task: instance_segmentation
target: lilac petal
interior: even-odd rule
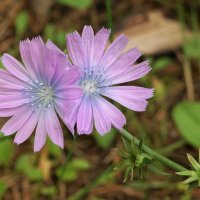
[[[28,78],[27,73],[24,67],[22,66],[20,62],[15,59],[15,58],[8,54],[4,54],[1,59],[3,64],[8,71],[13,75],[18,78],[26,82],[27,81],[29,81],[29,76]]]
[[[0,69],[0,83],[3,87],[13,89],[20,89],[20,90],[26,86],[26,83],[19,79],[11,75],[8,71]]]
[[[67,44],[68,50],[70,57],[73,62],[73,64],[77,66],[85,68],[84,67],[84,57],[81,43],[81,39],[80,35],[76,32],[72,33],[71,33],[67,35]]]
[[[99,101],[101,101],[101,104],[105,111],[104,115],[108,115],[107,116],[110,120],[113,126],[118,129],[122,129],[123,127],[126,123],[126,119],[122,112],[116,107],[112,104],[102,97],[99,96]]]
[[[30,50],[30,42],[31,44],[30,40],[26,39],[28,40],[21,41],[20,44],[20,53],[24,64],[31,77],[34,79],[36,79],[37,75],[37,71],[33,63]]]
[[[51,40],[48,40],[46,44],[47,47],[52,50],[57,51],[55,52],[60,53],[64,55],[64,51],[63,53]]]
[[[99,64],[99,66],[101,66],[105,67],[105,69],[111,65],[118,57],[121,53],[127,44],[128,43],[128,39],[123,35],[122,35],[118,37],[109,47],[106,51]]]
[[[62,116],[69,115],[72,113],[72,108],[75,104],[74,101],[66,101],[65,99],[57,98],[55,100],[55,104],[56,112],[58,109],[59,116],[61,113],[61,119],[63,120]]]
[[[18,131],[14,139],[14,141],[16,144],[20,144],[27,140],[33,132],[37,124],[39,116],[39,112],[32,112],[31,116],[27,119],[23,126],[21,126],[21,127]]]
[[[147,110],[146,109],[148,102],[145,100],[151,98],[153,95],[153,89],[144,88],[140,87],[130,86],[117,86],[113,87],[107,88],[103,95],[108,97],[118,102],[124,106],[128,108],[139,112]]]
[[[135,63],[135,62],[141,55],[141,54],[137,48],[134,48],[120,56],[112,65],[110,65],[106,71],[106,74],[109,76],[111,73],[113,77],[114,76],[121,73],[125,71],[131,66]]]
[[[0,86],[0,99],[8,96],[14,97],[12,96],[20,96],[18,95],[22,96],[22,95],[21,91],[13,89],[8,89]]]
[[[55,106],[56,111],[65,124],[71,132],[73,135],[74,131],[74,125],[72,125],[67,121],[67,117],[71,115],[72,113],[72,108],[77,104],[73,101],[71,101],[63,99],[57,98],[56,100],[55,98],[55,103],[54,108]]]
[[[81,104],[81,99],[80,99],[76,101],[75,102],[75,106],[74,104],[72,108],[71,106],[71,113],[70,115],[66,114],[64,118],[65,125],[66,123],[67,125],[73,135],[74,133],[74,127],[77,121],[77,115],[79,108]]]
[[[32,113],[32,112],[28,107],[24,107],[21,111],[17,113],[5,123],[1,130],[1,133],[2,131],[4,135],[10,135],[14,133],[20,129],[24,124],[30,116]]]
[[[100,61],[103,56],[106,46],[109,36],[111,31],[108,29],[102,28],[102,29],[98,31],[94,38],[94,49],[96,53],[93,53],[93,57],[91,62],[91,66],[98,66],[98,65]]]
[[[55,79],[53,85],[57,86],[57,87],[59,90],[60,86],[64,87],[68,85],[72,85],[76,83],[76,81],[77,83],[80,76],[80,73],[77,67],[74,67],[67,70],[63,71],[62,72],[62,76],[61,74],[60,79],[57,78],[55,82]]]
[[[91,98],[92,105],[93,111],[94,120],[96,129],[101,135],[103,135],[107,133],[111,130],[111,122],[109,118],[105,113],[107,113],[107,109],[106,111],[104,105],[101,100],[101,99],[95,96],[96,97]]]
[[[47,67],[45,66],[44,65],[45,50],[45,46],[41,38],[42,37],[37,37],[33,39],[32,39],[30,43],[30,51],[32,59],[32,61],[37,72],[37,77],[42,79],[43,77],[43,75],[44,67]]]
[[[48,70],[44,68],[42,70],[41,68],[41,72],[43,73],[43,79],[47,85],[51,85],[51,82],[56,70],[57,58],[57,53],[58,55],[57,51],[49,49],[46,49],[46,54],[44,55],[45,57],[44,62],[44,66],[47,66],[48,68]]]
[[[72,65],[69,61],[66,55],[62,52],[60,52],[54,48],[48,49],[47,47],[45,58],[45,66],[48,66],[49,69],[44,72],[45,73],[47,74],[48,80],[48,84],[54,84],[63,77],[68,76],[72,76],[72,78],[69,78],[73,80],[74,76],[74,74],[73,70],[76,71],[76,73],[79,73],[77,68],[73,66]],[[67,72],[69,71],[67,70],[72,70],[72,71]],[[76,81],[78,78],[77,76]],[[64,75],[65,74],[67,75]]]
[[[47,133],[52,142],[57,145],[61,147],[62,148],[64,148],[64,144],[63,133],[60,123],[53,107],[50,107],[46,112],[46,117],[45,115],[46,121],[46,127]]]
[[[82,40],[81,38],[82,44],[82,49],[84,49],[83,53],[85,61],[84,59],[84,65],[86,66],[90,66],[91,64],[92,59],[94,52],[94,34],[93,30],[91,26],[84,26],[82,34]]]
[[[75,73],[79,73],[77,68],[76,67],[72,67],[72,66],[69,62],[66,55],[62,54],[59,53],[58,55],[57,53],[55,59],[56,69],[54,73],[52,78],[51,83],[52,86],[56,85],[60,85],[60,80],[62,80],[65,76],[70,82],[71,78],[73,81],[74,77]],[[76,78],[78,79],[78,77],[75,77]],[[68,71],[69,70],[71,71]],[[75,71],[77,72],[74,72]]]
[[[12,108],[17,107],[22,105],[27,104],[28,100],[28,99],[23,98],[19,99],[15,98],[17,99],[13,98],[15,99],[9,99],[11,98],[7,97],[5,98],[0,100],[0,108]],[[7,100],[5,99],[7,98]]]
[[[41,115],[40,115],[36,130],[34,141],[34,152],[37,152],[41,150],[41,149],[44,145],[46,141],[46,136],[47,136],[46,132],[45,121],[45,116],[44,112],[41,112]]]
[[[0,108],[12,108],[28,103],[28,99],[23,96],[21,92],[1,92],[0,95]]]
[[[24,97],[21,92],[16,90],[17,91],[9,92],[9,89],[7,92],[3,91],[0,92],[0,102],[6,101],[9,100],[15,100],[22,99],[23,98],[24,100]]]
[[[2,96],[4,92],[5,93],[9,94],[17,92],[21,92],[21,89],[8,88],[5,86],[1,86],[0,84],[0,89]],[[0,74],[0,76],[1,76],[1,75]]]
[[[17,106],[19,107],[9,108],[0,108],[0,117],[9,117],[14,115],[21,111],[21,110],[23,106]]]
[[[134,65],[130,67],[126,70],[123,72],[119,73],[119,74],[107,79],[105,83],[111,83],[112,85],[117,84],[123,83],[131,81],[136,80],[146,75],[152,69],[149,66],[148,62],[144,61],[146,62],[139,63],[141,64]]]
[[[58,88],[60,89],[56,91],[55,96],[60,98],[62,99],[71,100],[75,100],[81,98],[83,94],[82,88],[78,86],[66,86],[62,88]]]
[[[87,95],[86,94],[83,98],[77,114],[77,128],[78,134],[90,134],[92,131],[93,125],[92,108],[90,97]]]

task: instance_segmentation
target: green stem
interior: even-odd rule
[[[151,156],[155,159],[161,162],[167,166],[177,171],[180,171],[187,170],[186,168],[171,160],[165,157],[153,150],[149,147],[145,145],[142,146],[143,151]],[[135,142],[137,146],[138,145],[140,141],[130,133],[127,131],[123,129],[121,130],[120,131],[121,135],[125,138],[131,141],[131,140],[135,140],[133,141]]]
[[[108,26],[111,30],[110,40],[112,43],[113,39],[113,22],[112,17],[111,4],[111,0],[106,0],[106,13],[108,21]]]

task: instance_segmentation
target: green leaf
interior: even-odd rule
[[[92,0],[56,0],[57,2],[67,6],[69,6],[73,8],[80,9],[86,9],[90,7],[92,3]]]
[[[188,159],[190,162],[192,166],[195,170],[195,171],[200,172],[200,164],[189,154],[187,154]]]
[[[184,102],[180,103],[173,109],[172,114],[173,119],[180,132],[187,142],[194,146],[195,147],[200,147],[200,103],[192,102]]]
[[[64,169],[63,171],[63,167],[58,168],[56,172],[57,176],[62,180],[67,182],[71,182],[75,180],[76,180],[76,179],[78,175],[76,169],[75,169],[71,166],[70,165],[66,165],[64,168]]]
[[[85,159],[80,158],[76,158],[73,160],[72,161],[70,165],[74,168],[78,170],[87,170],[91,168],[91,165],[89,161]]]
[[[144,140],[144,138],[143,136],[139,143],[138,148],[139,152],[142,153],[142,148]]]
[[[127,152],[130,152],[132,150],[131,143],[133,145],[131,140],[131,142],[125,138],[123,137],[122,136],[122,140],[125,148]]]
[[[96,132],[93,134],[93,136],[99,147],[101,147],[103,149],[108,149],[110,147],[114,140],[116,136],[116,131],[115,129],[111,129],[111,131],[105,135],[103,136],[102,136]]]
[[[13,156],[14,152],[14,148],[12,140],[9,138],[4,138],[2,137],[7,137],[2,135],[4,134],[0,133],[0,138],[2,138],[5,140],[0,141],[0,152],[4,152],[2,153],[0,153],[0,167],[1,165],[6,167],[9,166],[10,162],[11,163]]]
[[[80,158],[75,158],[70,162],[66,164],[67,165],[61,167],[57,169],[56,173],[59,178],[64,181],[70,182],[76,180],[78,176],[78,171],[80,171],[87,170],[91,168],[91,164],[87,160]]]
[[[187,170],[178,172],[175,173],[181,176],[195,176],[196,174],[196,172],[191,170]]]
[[[200,51],[200,37],[198,36],[192,35],[194,36],[189,39],[186,39],[185,43],[183,47],[184,53],[188,59],[199,59]]]
[[[42,173],[39,168],[38,169],[35,165],[34,167],[34,162],[35,160],[34,155],[29,154],[25,154],[21,156],[20,155],[19,160],[18,158],[15,168],[16,166],[16,170],[22,173],[26,176],[31,180],[34,181],[38,181],[42,180]]]
[[[41,189],[41,194],[50,198],[47,199],[51,198],[49,199],[53,199],[55,196],[57,192],[56,186],[46,186]]]
[[[153,71],[157,71],[161,70],[165,68],[171,64],[173,60],[171,58],[167,57],[160,57],[162,58],[159,58],[155,61],[154,62],[153,67]]]
[[[7,185],[5,184],[6,183],[0,180],[0,199],[2,199],[5,194],[7,190]]]
[[[115,174],[113,170],[113,168],[109,168],[107,169],[100,174],[99,177],[98,176],[95,184],[99,185],[103,185],[109,182],[111,182],[115,181]]]
[[[128,179],[130,174],[131,170],[133,167],[134,166],[131,165],[127,166],[127,168],[125,170],[123,183],[127,182]]]
[[[196,177],[190,177],[184,181],[182,182],[185,184],[187,184],[198,180],[198,177],[194,176]]]
[[[15,26],[16,32],[18,37],[21,37],[25,32],[27,30],[29,18],[27,11],[21,11],[17,16],[15,22]]]

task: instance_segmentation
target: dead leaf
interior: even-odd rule
[[[129,42],[127,46],[127,49],[132,49],[130,48],[136,47],[140,49],[144,54],[149,55],[165,52],[173,50],[178,48],[183,42],[183,31],[181,25],[178,21],[169,19],[164,16],[163,15],[161,11],[154,10],[154,11],[149,12],[146,18],[144,15],[143,19],[147,19],[144,22],[144,20],[139,23],[135,24],[135,21],[139,22],[138,17],[131,18],[133,20],[129,19],[128,28],[127,26],[124,30],[120,30],[120,32],[122,32],[129,38]],[[185,34],[190,35],[189,31],[188,30]],[[131,22],[132,20],[132,24],[131,26]],[[140,19],[142,18],[141,16]]]

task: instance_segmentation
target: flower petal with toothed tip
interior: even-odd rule
[[[99,64],[99,66],[104,66],[106,68],[110,66],[114,61],[116,61],[119,56],[122,52],[123,50],[126,46],[128,42],[128,40],[124,35],[120,35],[109,47],[105,52],[105,53],[102,58]]]
[[[80,35],[76,32],[72,33],[71,33],[67,35],[67,44],[70,57],[72,60],[74,65],[75,64],[77,66],[84,67],[84,57],[82,49],[81,40]]]
[[[146,109],[147,103],[149,103],[145,100],[153,96],[153,89],[150,89],[133,86],[115,86],[107,88],[103,94],[103,95],[112,99],[118,102],[124,106],[132,110],[139,111],[137,112],[145,111]]]
[[[93,53],[92,59],[91,62],[91,66],[98,66],[98,65],[100,61],[103,56],[109,36],[111,31],[107,29],[103,28],[102,29],[98,31],[94,38],[94,51],[99,53]]]

